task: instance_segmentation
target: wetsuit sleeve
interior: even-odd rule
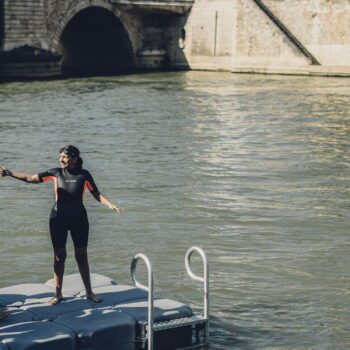
[[[44,182],[52,182],[57,173],[57,169],[55,168],[44,172],[38,173],[39,182],[41,183]]]
[[[87,187],[92,194],[99,192],[99,191],[91,174],[87,171],[86,174],[86,183]]]

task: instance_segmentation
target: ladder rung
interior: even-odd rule
[[[157,331],[175,328],[183,327],[192,325],[197,324],[203,324],[207,322],[209,320],[205,319],[202,315],[196,315],[189,317],[185,317],[168,321],[156,323],[153,324],[153,331]],[[146,329],[148,330],[148,325],[146,325]]]

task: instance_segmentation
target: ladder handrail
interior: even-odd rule
[[[194,280],[198,281],[203,282],[204,288],[204,317],[207,321],[205,331],[205,343],[207,344],[209,340],[209,268],[207,258],[205,253],[200,247],[194,246],[189,248],[186,254],[185,259],[185,264],[186,270],[190,277]],[[192,271],[190,267],[190,261],[192,254],[196,251],[201,255],[203,262],[203,277],[195,275]]]
[[[148,346],[148,350],[153,350],[153,338],[154,308],[153,309],[154,301],[153,289],[154,285],[152,266],[150,261],[146,255],[141,253],[135,255],[132,260],[131,265],[131,276],[135,286],[147,292],[148,292],[148,328],[147,332]],[[148,286],[146,286],[136,280],[136,275],[135,277],[137,263],[139,259],[142,259],[146,264],[148,272]]]
[[[302,54],[310,60],[312,65],[321,65],[321,64],[316,58],[296,37],[286,26],[270,9],[262,0],[253,0],[256,4],[272,21],[287,37],[299,50]]]

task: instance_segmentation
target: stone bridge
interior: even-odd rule
[[[338,75],[350,75],[350,0],[298,0],[298,6],[294,6],[296,0],[0,0],[0,78],[53,76],[62,74],[73,75],[114,74],[139,70],[189,69],[220,70],[239,72],[283,73]]]
[[[60,75],[62,71],[70,75],[99,74],[109,74],[133,71],[137,69],[163,69],[167,67],[172,52],[182,34],[181,25],[195,0],[6,0],[1,2],[0,14],[2,18],[0,22],[0,69],[3,76],[41,76]]]

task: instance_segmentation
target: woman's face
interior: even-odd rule
[[[62,169],[66,169],[65,168],[69,170],[73,169],[76,165],[77,161],[77,158],[66,154],[67,153],[62,152],[59,156],[59,161]]]

